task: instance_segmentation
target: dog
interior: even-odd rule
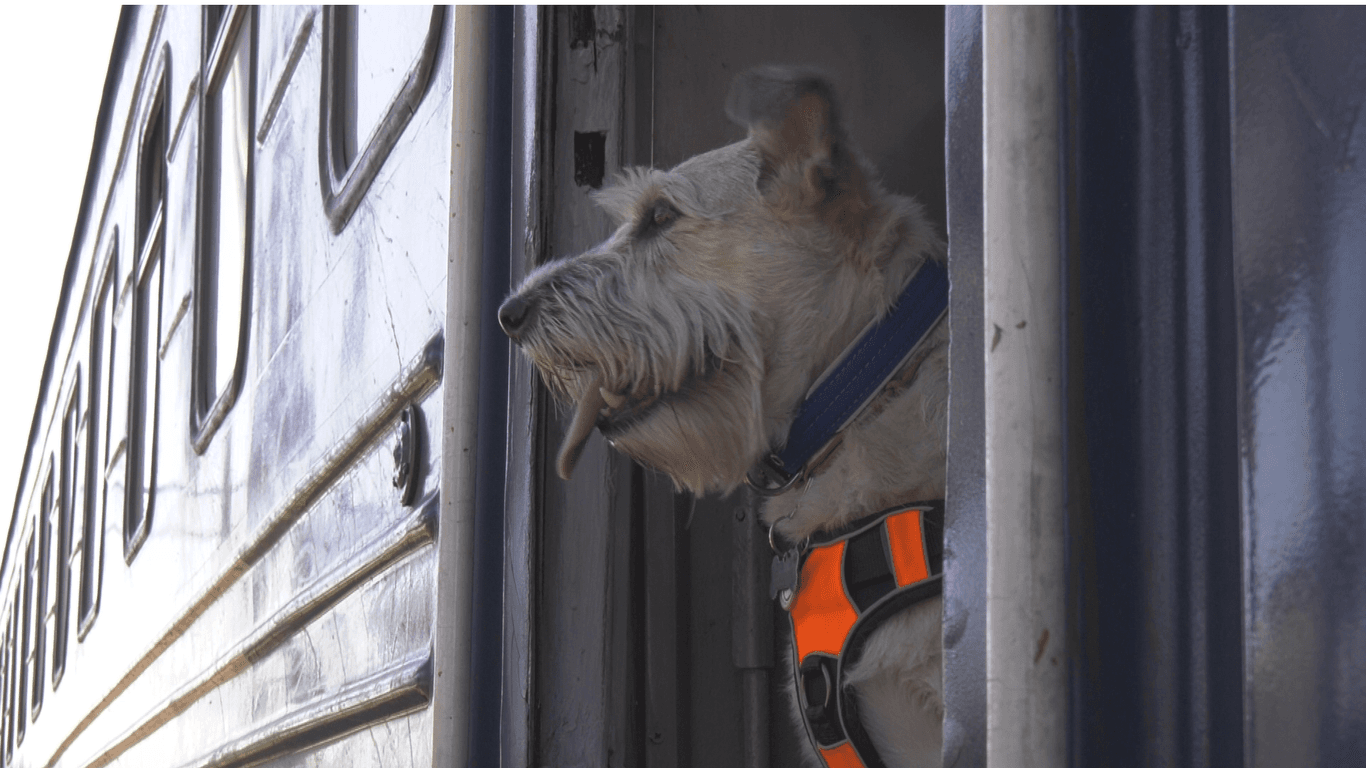
[[[748,128],[747,139],[694,157],[669,170],[631,169],[595,197],[617,227],[607,240],[580,255],[549,263],[533,271],[499,309],[500,326],[537,368],[552,393],[573,412],[557,461],[557,472],[567,480],[586,440],[596,428],[615,449],[670,476],[681,490],[729,493],[744,483],[748,470],[786,440],[796,411],[812,385],[869,324],[888,314],[910,279],[926,262],[944,263],[945,247],[916,200],[887,192],[847,137],[830,81],[815,71],[767,66],[737,76],[725,108],[731,119]],[[948,329],[941,317],[897,371],[799,482],[766,500],[761,519],[784,540],[795,543],[904,502],[944,497]],[[865,731],[888,766],[939,766],[942,743],[941,599],[936,595],[896,614],[873,632],[844,681],[852,688]]]

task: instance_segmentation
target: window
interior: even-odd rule
[[[144,250],[151,239],[159,233],[158,222],[163,213],[166,183],[166,167],[165,162],[167,131],[164,82],[165,71],[155,92],[145,125],[138,161],[137,223],[136,236],[140,251]]]
[[[112,373],[115,368],[115,334],[113,313],[116,300],[115,283],[117,271],[117,250],[111,246],[111,253],[95,294],[91,316],[86,454],[81,545],[81,579],[80,584],[78,638],[83,638],[97,614],[103,561],[103,520],[107,492],[104,468],[111,458],[110,419],[112,408],[107,407],[112,391]],[[117,243],[117,230],[110,241]]]
[[[334,233],[343,228],[414,113],[429,84],[444,18],[444,8],[427,6],[369,6],[325,7],[323,18],[323,104],[320,158],[326,208]]]
[[[25,551],[25,570],[21,577],[21,585],[16,586],[15,607],[17,642],[17,691],[15,697],[16,745],[21,744],[25,734],[28,717],[28,702],[30,637],[32,613],[31,597],[32,591],[31,575],[33,568],[34,552],[32,536],[30,535]]]
[[[131,561],[150,529],[155,494],[159,388],[160,371],[157,350],[161,324],[162,274],[162,240],[156,236],[140,270],[133,301],[133,345],[132,374],[134,378],[130,388],[129,423],[135,427],[129,431],[129,449],[127,469],[127,493],[125,501],[124,538],[125,559]]]
[[[46,621],[48,610],[48,578],[51,534],[55,515],[54,462],[50,456],[44,484],[39,514],[35,524],[35,535],[38,539],[36,557],[31,577],[34,584],[32,666],[31,708],[35,721],[41,711],[46,687]]]
[[[72,548],[74,517],[78,498],[80,453],[78,441],[80,417],[80,370],[78,366],[61,423],[61,456],[59,466],[57,501],[58,510],[56,566],[57,574],[54,614],[52,674],[54,688],[58,685],[64,672],[69,635],[71,576],[73,571]]]
[[[222,5],[207,5],[203,7],[204,23],[205,56],[206,58],[214,42],[221,32],[224,21],[229,15],[230,6]]]
[[[10,765],[13,749],[14,718],[13,713],[14,669],[12,649],[13,631],[13,605],[11,605],[10,618],[6,619],[3,626],[4,634],[4,641],[0,648],[4,672],[3,676],[4,684],[0,691],[4,711],[3,730],[0,734],[0,744],[3,748],[4,765]]]
[[[240,392],[245,357],[250,281],[251,164],[253,108],[253,29],[249,9],[238,7],[224,13],[221,24],[212,27],[214,12],[205,13],[206,38],[214,41],[208,56],[204,80],[208,83],[202,103],[202,144],[199,248],[196,261],[194,425],[194,448],[201,453]]]
[[[331,109],[332,143],[334,173],[343,177],[382,122],[394,98],[401,90],[410,71],[421,57],[432,14],[430,6],[390,6],[361,5],[331,7],[331,58],[333,85]]]
[[[167,128],[163,76],[152,98],[140,150],[137,195],[137,231],[138,255],[132,311],[133,315],[128,421],[129,425],[123,534],[125,560],[130,562],[149,533],[154,499],[159,382],[158,341],[160,337],[166,176],[165,163]]]

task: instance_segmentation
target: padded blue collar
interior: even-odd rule
[[[884,318],[864,331],[845,352],[835,368],[827,372],[800,406],[783,447],[760,461],[747,475],[747,482],[762,494],[778,494],[799,480],[808,462],[856,417],[897,371],[945,312],[948,304],[948,276],[944,266],[932,260],[926,260]]]

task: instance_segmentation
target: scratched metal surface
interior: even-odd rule
[[[946,7],[945,61],[947,233],[951,274],[949,416],[944,562],[944,701],[945,707],[944,766],[985,766],[986,720],[985,582],[986,574],[984,421],[983,397],[984,383],[982,148],[982,9],[969,6]]]
[[[106,127],[93,149],[92,174],[55,341],[59,347],[30,451],[61,458],[62,412],[75,385],[88,394],[93,284],[112,268],[112,365],[106,365],[95,412],[81,395],[80,447],[94,431],[99,445],[92,470],[102,501],[98,528],[73,532],[73,613],[84,548],[104,549],[91,582],[99,585],[97,610],[82,636],[70,620],[66,665],[58,682],[45,662],[26,658],[26,692],[44,685],[42,710],[25,716],[24,738],[6,744],[15,764],[210,766],[274,761],[276,765],[426,765],[432,760],[431,643],[438,578],[433,547],[442,419],[438,339],[445,324],[452,88],[448,58],[437,58],[430,86],[345,228],[333,235],[324,208],[318,160],[322,23],[316,7],[267,7],[245,12],[256,41],[251,96],[251,275],[242,391],[200,455],[191,445],[191,387],[200,130],[201,9],[178,7],[124,12],[126,46],[116,50],[106,91]],[[129,425],[126,413],[139,140],[159,72],[164,74],[168,134],[165,239],[158,347],[156,488],[148,538],[126,563],[121,499]],[[402,405],[420,408],[417,504],[404,508],[392,484],[394,429]],[[15,595],[28,535],[46,521],[30,479],[8,547],[0,594]],[[411,11],[364,39],[391,52],[414,50]],[[46,605],[32,607],[50,648],[60,605],[53,587]],[[17,645],[6,645],[6,691],[20,691]],[[372,119],[384,97],[372,91],[360,107]],[[449,47],[450,17],[437,33]]]
[[[1360,9],[1237,8],[1232,12],[1233,120],[1233,217],[1240,324],[1240,431],[1245,592],[1247,766],[1359,764],[1366,749],[1366,410],[1366,343],[1366,202],[1366,134],[1362,120],[1366,89],[1366,14]]]

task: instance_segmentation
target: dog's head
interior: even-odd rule
[[[726,113],[750,129],[749,139],[693,158],[668,171],[632,170],[595,197],[618,226],[608,239],[582,255],[553,262],[534,271],[498,311],[502,327],[531,359],[556,397],[573,406],[574,416],[559,457],[558,472],[567,479],[583,445],[596,426],[616,449],[671,476],[677,484],[698,493],[735,488],[759,458],[785,437],[794,410],[812,381],[871,318],[882,315],[917,262],[904,265],[891,256],[907,238],[932,238],[915,202],[883,193],[845,136],[829,83],[805,70],[762,68],[738,77],[731,91]]]

